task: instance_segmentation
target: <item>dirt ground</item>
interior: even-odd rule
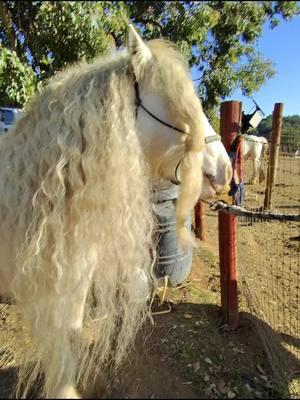
[[[252,299],[263,316],[272,326],[282,333],[294,336],[296,343],[298,340],[298,356],[300,357],[299,347],[300,333],[299,321],[300,279],[300,237],[299,222],[286,222],[253,220],[239,219],[238,244],[239,267],[241,278],[245,279],[251,291]],[[286,214],[299,214],[300,206],[300,158],[281,157],[277,173],[276,184],[274,188],[272,198],[271,211]],[[251,209],[259,208],[263,203],[265,183],[258,185],[246,185],[246,196],[244,206]]]
[[[109,387],[103,388],[102,382],[85,394],[86,398],[230,398],[272,398],[285,397],[285,388],[279,388],[272,380],[272,374],[269,364],[254,327],[253,316],[246,312],[240,314],[240,328],[235,332],[231,332],[222,322],[219,305],[219,276],[217,258],[210,249],[202,248],[194,253],[193,270],[189,278],[191,283],[184,288],[169,291],[168,298],[173,300],[171,313],[154,316],[154,325],[148,324],[138,339],[137,350],[126,365],[116,381]],[[12,395],[21,354],[26,344],[19,316],[15,306],[7,306],[1,310],[0,335],[2,358],[0,372],[0,398],[6,398]]]
[[[217,218],[215,213],[207,209],[205,219],[206,241],[194,250],[192,270],[184,287],[167,290],[167,302],[157,310],[164,311],[171,307],[170,312],[153,316],[154,324],[148,323],[138,338],[136,348],[116,380],[109,385],[98,382],[83,395],[87,398],[202,398],[300,398],[299,363],[299,224],[294,223],[282,224],[272,222],[240,221],[238,231],[238,246],[240,305],[240,326],[235,332],[223,324],[220,308],[220,298]],[[0,304],[0,398],[12,397],[18,367],[23,350],[28,342],[23,332],[20,316],[15,306]],[[283,181],[279,175],[274,200],[274,207],[278,211],[299,213],[299,161],[295,177]],[[264,185],[245,186],[247,207],[259,207],[264,191]],[[279,362],[279,368],[291,371],[284,382],[276,377],[276,362]],[[286,175],[283,164],[281,174]]]

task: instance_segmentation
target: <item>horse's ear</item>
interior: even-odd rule
[[[128,35],[128,45],[127,43],[129,53],[131,58],[136,60],[139,64],[143,64],[147,63],[147,61],[151,59],[152,55],[150,50],[144,42],[131,24],[129,24]]]

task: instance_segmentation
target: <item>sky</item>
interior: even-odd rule
[[[289,21],[283,21],[273,30],[269,28],[268,24],[264,25],[263,33],[256,46],[264,57],[272,61],[276,72],[273,78],[269,79],[258,91],[251,95],[266,115],[271,115],[276,102],[284,103],[283,116],[296,115],[300,115],[300,15]],[[249,99],[243,96],[240,90],[236,90],[232,95],[224,100],[235,100],[243,103],[242,108],[246,113],[254,111],[254,103]],[[192,73],[194,79],[197,78],[197,72]]]

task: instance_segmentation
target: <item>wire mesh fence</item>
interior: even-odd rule
[[[300,284],[300,241],[299,222],[291,221],[264,220],[258,218],[238,217],[238,255],[239,277],[241,293],[240,299],[246,308],[250,309],[251,313],[257,317],[256,322],[276,377],[284,384],[300,376],[300,308],[299,304]],[[300,156],[299,152],[300,132],[283,129],[283,134],[279,150],[279,158],[276,170],[276,178],[272,193],[272,201],[270,211],[285,214],[300,214]],[[245,194],[243,205],[244,209],[256,211],[263,209],[266,186],[266,179],[254,185],[249,184],[253,166],[251,161],[245,161],[243,166],[244,170]],[[262,170],[267,177],[268,157],[262,160]],[[300,380],[297,390],[300,396]]]

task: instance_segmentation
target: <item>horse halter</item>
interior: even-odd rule
[[[138,108],[140,107],[154,119],[163,125],[167,127],[180,133],[187,134],[185,131],[160,119],[147,109],[142,103],[139,92],[139,87],[135,75],[134,76],[134,86],[135,94],[136,116],[136,120],[138,116]],[[221,140],[221,139],[220,135],[216,134],[217,135],[212,135],[204,138],[205,144],[208,144],[212,142]],[[171,183],[178,185],[181,183],[177,177],[177,172],[180,164],[182,160],[180,160],[176,166],[174,175],[175,179],[171,179]],[[209,176],[207,177],[210,181],[213,188],[215,187],[213,178]]]
[[[170,128],[171,129],[178,131],[178,132],[186,134],[187,133],[183,130],[167,123],[163,121],[148,110],[142,103],[139,93],[139,88],[138,83],[135,79],[134,85],[135,93],[136,114],[136,118],[137,118],[138,112],[138,108],[140,107],[145,111],[153,118],[162,124]]]
[[[134,83],[135,95],[136,114],[136,118],[137,120],[138,112],[138,108],[140,107],[154,119],[163,125],[166,126],[171,129],[184,134],[188,134],[185,131],[160,119],[147,109],[142,103],[139,92],[139,88],[137,80],[135,79]],[[204,138],[205,143],[208,144],[212,142],[221,140],[221,139],[220,135],[216,134],[216,135],[209,136]]]

